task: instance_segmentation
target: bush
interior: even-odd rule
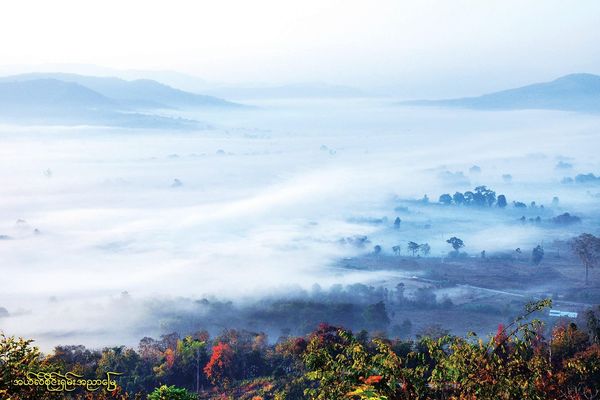
[[[175,386],[169,386],[163,385],[158,388],[148,395],[148,400],[196,400],[197,396],[191,393],[183,388],[179,388]]]

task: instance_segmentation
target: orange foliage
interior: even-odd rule
[[[172,368],[175,362],[175,352],[170,348],[169,348],[165,350],[164,354],[168,368]]]
[[[234,354],[230,344],[220,342],[215,346],[213,348],[211,358],[204,368],[204,372],[209,379],[215,384],[226,381],[230,377],[233,361]]]
[[[375,376],[370,376],[364,380],[364,383],[370,385],[377,383],[378,383],[382,380],[382,376],[380,375],[373,375]]]

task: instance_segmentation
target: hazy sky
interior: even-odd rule
[[[284,82],[319,81],[360,86],[402,85],[406,90],[418,89],[424,93],[475,92],[551,78],[571,72],[600,72],[600,2],[596,0],[584,1],[489,1],[309,0],[295,1],[273,0],[166,1],[110,0],[95,1],[65,0],[42,1],[20,0],[1,3],[0,9],[0,70],[9,71],[9,66],[54,63],[92,64],[121,69],[152,69],[179,70],[211,81],[232,82]]]

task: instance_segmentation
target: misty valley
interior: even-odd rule
[[[18,0],[0,3],[0,400],[600,400],[600,2],[596,0],[562,1],[471,0],[131,1]]]
[[[547,109],[489,110],[395,103],[388,98],[247,99],[217,107],[180,107],[144,112],[144,124],[120,118],[48,121],[37,117],[17,125],[12,118],[0,125],[0,168],[3,172],[0,217],[1,274],[0,325],[4,333],[29,338],[55,361],[90,376],[100,371],[126,368],[130,375],[116,380],[129,393],[146,393],[160,384],[176,385],[217,399],[215,389],[234,398],[272,398],[284,388],[287,393],[298,391],[296,354],[303,354],[304,369],[324,372],[306,348],[331,341],[376,346],[368,340],[387,340],[401,357],[422,346],[424,338],[492,336],[492,342],[532,304],[537,304],[538,334],[548,337],[577,326],[591,335],[600,310],[599,239],[600,164],[598,158],[600,115],[594,113]],[[209,351],[235,361],[230,369],[216,367]],[[204,343],[196,361],[187,352],[192,339]],[[145,127],[155,114],[161,124]],[[145,380],[133,382],[132,369]],[[379,382],[362,380],[365,387]],[[355,386],[336,390],[360,390]]]

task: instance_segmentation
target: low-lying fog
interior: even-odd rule
[[[445,240],[454,235],[463,239],[469,254],[535,247],[539,243],[592,230],[592,217],[597,217],[598,189],[560,183],[564,177],[599,171],[600,116],[565,112],[539,111],[489,112],[446,109],[400,107],[376,100],[254,102],[256,109],[187,113],[180,115],[210,123],[214,129],[195,131],[130,130],[92,127],[0,127],[0,272],[2,279],[0,302],[9,315],[0,316],[1,330],[35,339],[44,348],[60,343],[89,345],[134,344],[141,336],[157,334],[161,327],[145,319],[144,304],[152,298],[167,301],[178,297],[244,300],[320,285],[324,288],[336,283],[383,282],[392,272],[342,270],[335,262],[368,251],[377,243],[389,254],[397,243],[405,250],[407,241],[428,242],[435,257],[452,250]],[[427,196],[435,204],[441,194],[469,190],[484,184],[508,198],[507,210],[468,211],[457,208],[424,208],[409,202]],[[523,213],[509,206],[514,200],[546,206],[542,220],[566,211],[583,218],[583,223],[569,229],[553,230],[542,225],[517,223]],[[365,234],[372,243],[365,249],[340,244],[340,239]],[[397,215],[402,219],[402,229],[389,229]],[[555,213],[550,210],[554,195],[561,199]],[[141,333],[137,327],[143,325],[155,330]],[[372,223],[386,216],[389,222]]]

